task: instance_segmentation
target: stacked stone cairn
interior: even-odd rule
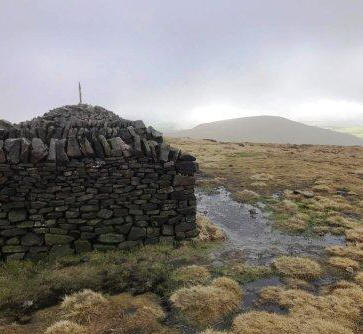
[[[40,117],[16,125],[0,120],[0,260],[19,259],[39,259],[47,255],[59,256],[96,250],[123,249],[138,245],[187,239],[197,236],[196,219],[196,201],[194,193],[195,176],[198,166],[194,157],[164,143],[162,134],[151,127],[146,128],[143,122],[126,120],[101,107],[83,104],[66,106],[52,110]]]

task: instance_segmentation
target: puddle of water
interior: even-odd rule
[[[274,304],[264,304],[262,308],[256,303],[258,299],[258,295],[261,289],[267,286],[281,286],[282,284],[278,277],[273,277],[269,278],[261,279],[248,283],[243,286],[244,295],[243,300],[243,310],[246,312],[252,309],[256,310],[261,309],[265,311],[273,312],[278,313],[286,313],[286,310]]]
[[[321,237],[308,237],[301,235],[295,235],[284,233],[272,228],[272,223],[260,209],[251,205],[238,203],[231,198],[230,193],[221,187],[218,192],[213,194],[206,194],[198,190],[196,193],[198,204],[198,211],[206,214],[213,222],[224,230],[228,237],[227,248],[237,249],[241,251],[243,260],[253,265],[269,265],[275,257],[283,255],[302,256],[318,257],[324,252],[324,248],[331,245],[340,245],[345,243],[344,237],[327,234]]]

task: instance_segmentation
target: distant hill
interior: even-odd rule
[[[300,123],[282,117],[270,116],[258,116],[254,117],[249,117],[232,119],[201,124],[189,130],[176,131],[166,135],[174,137],[187,137],[203,139],[207,138],[222,141],[272,143],[309,144],[334,145],[350,146],[359,145],[363,146],[363,139],[351,135]]]

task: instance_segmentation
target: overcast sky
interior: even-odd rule
[[[278,115],[301,121],[330,122],[334,121],[363,123],[363,0],[353,0],[130,0],[0,0],[0,117],[15,122],[36,117],[54,107],[78,102],[78,80],[82,83],[85,103],[102,105],[128,119],[143,119],[149,123],[176,123],[183,128],[201,122],[263,114]]]

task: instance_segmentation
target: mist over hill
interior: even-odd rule
[[[351,135],[317,127],[307,125],[281,117],[273,116],[256,116],[252,117],[248,117],[225,120],[201,124],[191,129],[171,132],[166,135],[174,137],[189,137],[199,139],[207,138],[222,141],[230,141],[241,142],[239,141],[266,143],[275,143],[306,144],[335,145],[350,146],[359,145],[363,146],[363,139]]]

